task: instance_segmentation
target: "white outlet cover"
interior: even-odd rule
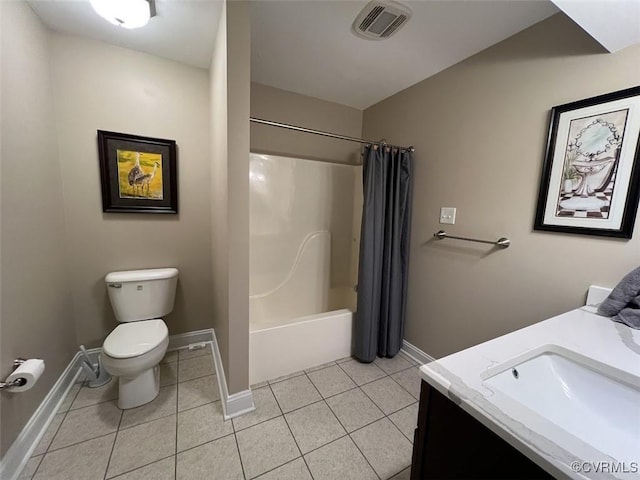
[[[455,224],[456,208],[452,207],[441,207],[440,212],[440,221],[439,219],[440,224]]]

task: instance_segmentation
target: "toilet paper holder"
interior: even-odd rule
[[[26,384],[26,380],[23,378],[18,378],[8,382],[0,382],[0,390],[5,388],[16,387],[22,386]],[[13,362],[13,370],[15,370],[27,360],[23,358],[16,358]]]

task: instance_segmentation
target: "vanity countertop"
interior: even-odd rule
[[[423,379],[556,478],[589,479],[640,479],[640,444],[635,459],[615,459],[583,441],[542,416],[498,391],[490,389],[482,382],[489,372],[498,365],[507,363],[523,354],[547,345],[554,345],[591,359],[603,365],[640,379],[640,331],[596,314],[594,307],[585,306],[453,354],[422,366],[419,373]],[[640,430],[640,404],[636,409],[628,412],[631,426],[635,421]],[[607,409],[609,405],[602,405],[602,409]]]

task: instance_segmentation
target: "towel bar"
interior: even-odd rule
[[[434,234],[434,237],[440,240],[447,238],[474,242],[494,245],[500,248],[504,249],[509,247],[511,243],[509,239],[504,237],[499,238],[497,241],[492,241],[463,237],[448,235],[445,231],[441,230]]]

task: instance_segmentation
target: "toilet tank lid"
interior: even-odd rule
[[[162,268],[158,269],[151,269],[110,272],[105,277],[105,283],[116,283],[137,282],[144,281],[169,279],[178,276],[179,271],[175,268]]]

